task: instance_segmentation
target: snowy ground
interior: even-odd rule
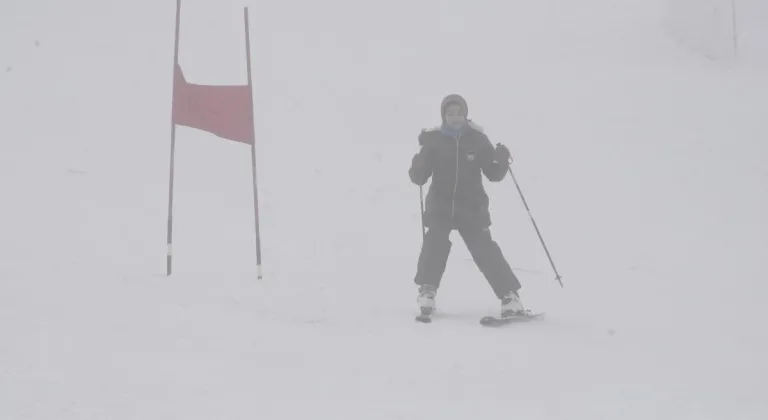
[[[716,63],[687,52],[663,35],[659,5],[653,1],[525,2],[399,2],[371,5],[350,1],[250,3],[265,278],[256,280],[249,149],[188,128],[178,129],[174,276],[164,276],[174,2],[5,2],[0,9],[0,192],[0,419],[546,419],[628,419],[755,420],[768,418],[767,310],[768,192],[768,79],[764,61],[752,55],[731,63]],[[454,91],[466,95],[473,116],[494,140],[507,143],[517,160],[513,168],[567,287],[559,288],[512,181],[490,185],[494,234],[524,283],[524,304],[549,314],[544,321],[502,330],[482,329],[476,321],[499,307],[457,235],[439,301],[441,316],[431,325],[416,324],[413,276],[421,237],[416,187],[408,183],[407,170],[420,128],[437,124],[439,98]],[[190,82],[220,84],[245,82],[242,3],[184,0],[180,59]]]

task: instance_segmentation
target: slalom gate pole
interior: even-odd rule
[[[251,151],[252,173],[253,186],[254,208],[257,270],[257,275],[258,279],[263,279],[262,268],[262,250],[260,231],[259,208],[258,196],[256,159],[255,140],[255,126],[252,126],[252,132],[254,135],[251,139]],[[245,46],[246,50],[246,57],[248,86],[251,93],[249,97],[250,115],[254,115],[253,104],[253,88],[251,62],[250,31],[248,7],[244,7]]]
[[[554,272],[556,276],[556,279],[562,287],[564,287],[561,278],[561,276],[558,272],[551,257],[550,253],[544,241],[537,225],[532,215],[529,207],[517,180],[515,176],[510,167],[509,166],[508,170],[513,180],[534,227],[551,265]]]
[[[166,275],[169,276],[172,274],[172,260],[173,254],[172,250],[173,236],[173,211],[175,160],[176,125],[171,114],[170,152],[169,159],[169,178],[168,201],[167,236]],[[180,22],[181,0],[177,0],[176,8],[175,27],[174,50],[174,90],[176,81],[176,67],[178,66]],[[173,114],[173,98],[172,100],[171,109]]]

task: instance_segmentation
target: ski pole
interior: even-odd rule
[[[419,186],[421,211],[422,235],[424,241],[426,237],[425,218],[424,198],[423,193],[423,186]],[[423,134],[427,131],[423,128],[418,138],[418,142],[420,147],[424,146],[422,138]]]
[[[509,166],[508,170],[515,184],[534,227],[551,265],[554,272],[556,276],[556,279],[562,287],[564,287],[561,280],[561,276],[558,272],[551,257],[550,253],[544,241],[537,225],[532,215],[529,207],[516,178],[510,167]]]
[[[422,232],[423,239],[425,239],[426,234],[425,227],[425,219],[424,208],[423,187],[421,186],[419,187],[420,193],[421,212]]]

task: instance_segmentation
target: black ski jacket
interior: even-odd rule
[[[466,128],[453,134],[450,130],[439,127],[429,130],[422,131],[419,140],[422,145],[420,152],[414,156],[409,173],[410,179],[414,184],[422,186],[432,177],[425,204],[425,225],[430,228],[463,229],[484,229],[491,225],[489,210],[489,200],[482,183],[482,174],[491,182],[499,182],[505,178],[510,163],[494,160],[494,147],[479,126],[470,123]]]

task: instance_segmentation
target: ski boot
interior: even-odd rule
[[[420,309],[421,314],[417,318],[418,321],[423,322],[430,322],[432,314],[433,314],[436,308],[435,302],[435,298],[437,291],[437,287],[430,285],[421,285],[419,289],[419,294],[417,299],[417,303]]]
[[[507,318],[511,317],[524,315],[527,313],[522,304],[519,297],[518,293],[514,291],[511,291],[501,299],[501,318]]]
[[[518,294],[513,291],[501,298],[501,317],[489,316],[482,317],[480,321],[481,325],[492,327],[498,327],[522,321],[527,321],[535,319],[542,315],[544,313],[533,313],[523,307]]]

